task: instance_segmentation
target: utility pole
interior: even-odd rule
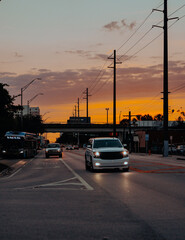
[[[158,11],[163,13],[164,15],[164,25],[163,27],[154,25],[153,27],[156,27],[163,28],[164,32],[164,48],[163,65],[163,99],[163,117],[164,115],[163,124],[163,147],[163,155],[164,157],[168,157],[169,140],[168,131],[168,93],[169,95],[168,88],[168,20],[178,19],[177,17],[168,19],[168,7],[167,0],[164,0],[164,10],[162,11],[163,10],[154,9],[154,11]]]
[[[80,109],[79,104],[79,99],[78,97],[77,104],[77,121],[79,124],[79,114],[80,110],[79,107]]]
[[[163,108],[164,118],[163,122],[164,134],[164,148],[163,155],[164,157],[168,157],[168,149],[169,145],[168,143],[169,139],[168,132],[168,21],[167,4],[167,0],[164,0],[164,72],[163,91],[163,102],[164,100]]]
[[[116,62],[116,50],[114,50],[114,56],[112,57],[108,57],[108,59],[113,59],[114,61],[114,66],[112,67],[109,66],[108,68],[113,68],[114,70],[113,86],[113,137],[116,137],[116,64],[121,64],[121,62]]]
[[[108,123],[108,114],[109,108],[105,108],[105,109],[107,112],[107,125]]]
[[[87,90],[83,93],[86,94],[86,97],[83,98],[86,99],[86,123],[89,123],[88,118],[89,118],[88,115],[88,97],[92,95],[89,95],[88,90],[88,88],[85,89]]]
[[[132,115],[130,110],[128,115],[123,115],[123,117],[129,117],[129,151],[130,153],[132,149],[132,145],[131,143],[132,141],[131,142],[132,137],[130,136],[132,136],[131,129],[131,117],[136,116],[138,115]]]
[[[77,105],[78,117],[78,122],[79,120],[79,97],[78,99]]]
[[[75,120],[76,118],[76,111],[77,113],[76,108],[76,104],[75,106],[75,110],[74,108],[75,116]]]

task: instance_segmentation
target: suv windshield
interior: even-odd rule
[[[103,148],[116,147],[120,147],[121,149],[122,145],[119,141],[120,140],[114,140],[116,139],[110,140],[102,139],[104,140],[95,140],[94,143],[94,148]]]

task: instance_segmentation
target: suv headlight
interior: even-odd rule
[[[93,153],[95,158],[99,158],[100,156],[100,152],[95,152]]]
[[[125,150],[122,152],[123,156],[124,157],[128,157],[129,152],[127,151],[129,150]]]

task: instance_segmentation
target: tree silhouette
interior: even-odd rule
[[[120,122],[120,126],[121,125],[124,127],[128,127],[129,125],[129,119],[124,118],[124,120],[123,118]]]
[[[18,106],[13,105],[14,97],[11,97],[8,91],[5,87],[9,87],[8,86],[7,84],[0,83],[0,139],[4,134],[5,132],[13,128],[14,128],[14,113],[17,111],[22,109],[20,105]]]
[[[44,126],[40,114],[39,116],[35,116],[29,115],[23,116],[24,129],[22,129],[21,122],[21,118],[20,116],[14,117],[15,113],[19,110],[22,110],[22,106],[18,105],[14,105],[13,100],[14,102],[15,97],[11,97],[8,91],[5,87],[9,87],[8,86],[7,84],[0,83],[0,139],[3,137],[6,131],[15,131],[13,130],[20,131],[24,130],[22,131],[37,133],[43,133],[44,131]]]
[[[145,116],[141,116],[141,120],[144,121],[153,120],[153,117],[151,115],[147,114],[143,115]]]
[[[163,121],[163,115],[162,114],[158,114],[154,116],[154,120],[157,121]]]

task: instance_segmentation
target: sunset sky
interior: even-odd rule
[[[66,123],[68,118],[74,114],[74,107],[77,103],[77,99],[80,98],[80,116],[86,116],[86,106],[83,92],[89,87],[89,114],[93,123],[106,123],[106,112],[105,108],[109,108],[109,119],[112,123],[112,98],[112,78],[113,69],[107,67],[113,62],[107,59],[116,48],[117,57],[122,63],[117,66],[117,121],[130,110],[133,114],[143,114],[148,113],[152,115],[162,112],[163,104],[162,100],[163,82],[163,28],[152,28],[152,25],[163,26],[163,13],[151,9],[158,9],[163,10],[163,0],[142,0],[138,1],[122,0],[14,0],[1,0],[0,6],[0,82],[9,84],[8,89],[11,95],[20,95],[20,89],[30,82],[33,78],[41,78],[41,81],[36,81],[27,88],[24,93],[24,104],[38,93],[43,93],[29,104],[34,107],[39,106],[45,122],[57,122]],[[178,110],[185,111],[185,0],[168,0],[168,18],[179,17],[179,21],[175,20],[169,20],[169,64],[169,102],[170,108],[176,111],[170,115],[170,119],[175,119]],[[18,97],[14,104],[20,104],[20,97]]]

